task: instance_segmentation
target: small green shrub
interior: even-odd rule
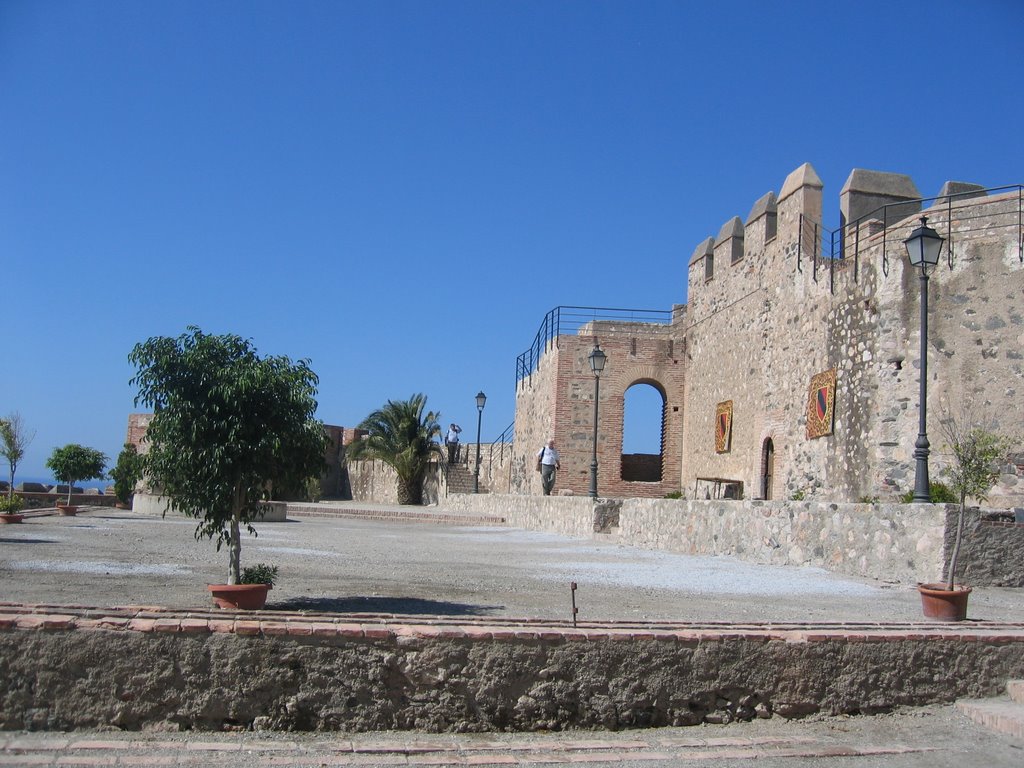
[[[260,563],[255,565],[244,568],[240,580],[240,584],[268,584],[273,586],[277,578],[278,572],[278,567],[264,563]]]
[[[870,496],[866,495],[861,497],[858,501],[863,504],[878,504],[880,500],[878,496]]]
[[[9,497],[6,496],[0,497],[0,514],[16,514],[23,508],[24,504],[22,497],[16,494]]]
[[[673,491],[665,494],[664,498],[669,499],[680,499],[684,498],[682,491]]]
[[[802,489],[798,489],[791,494],[790,499],[792,501],[803,501],[806,497],[806,492]]]
[[[930,482],[930,495],[932,503],[958,503],[959,499],[951,488],[947,485],[941,482]],[[912,503],[914,493],[913,488],[902,494],[900,498],[901,503]]]

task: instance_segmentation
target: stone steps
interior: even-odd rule
[[[470,494],[474,492],[474,474],[467,467],[460,464],[449,465],[447,479],[448,493]],[[480,487],[480,493],[487,493],[486,488]]]
[[[1024,739],[1024,680],[1012,680],[1007,683],[1007,696],[998,698],[977,700],[961,700],[956,703],[957,708],[973,721],[988,729],[1020,739]]]

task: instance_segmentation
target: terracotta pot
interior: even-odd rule
[[[236,584],[234,585],[208,585],[208,589],[211,593],[215,603],[219,608],[249,610],[257,610],[263,608],[265,604],[268,590],[272,588],[270,584]]]
[[[949,590],[947,584],[935,583],[922,583],[917,585],[921,596],[923,613],[925,617],[944,621],[962,621],[966,619],[968,598],[972,588],[961,585],[955,585],[955,590]]]
[[[12,513],[10,514],[0,514],[0,524],[10,524],[21,523],[25,516],[21,514]]]
[[[57,504],[56,506],[60,514],[64,516],[72,516],[76,515],[79,510],[78,506],[72,505],[61,504]]]

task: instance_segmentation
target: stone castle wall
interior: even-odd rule
[[[908,267],[903,241],[918,224],[921,197],[908,177],[854,170],[841,195],[845,259],[835,261],[823,246],[821,182],[808,164],[789,175],[776,202],[772,193],[759,200],[744,226],[737,217],[697,248],[689,265],[688,352],[683,488],[691,488],[698,476],[741,479],[754,498],[764,498],[764,442],[771,438],[775,453],[771,498],[816,497],[847,501],[869,498],[893,499],[913,486],[913,445],[917,435],[920,305],[917,273]],[[989,196],[942,197],[923,212],[954,249],[953,270],[944,261],[930,274],[928,431],[932,444],[931,479],[940,480],[945,458],[940,419],[966,405],[997,429],[1021,439],[1020,418],[1012,415],[1024,377],[1020,356],[1024,345],[1024,269],[1020,257],[1019,191]],[[812,375],[832,369],[836,371],[833,434],[812,439],[807,436],[808,394]],[[996,506],[1018,504],[1024,496],[1024,456],[1006,468],[990,502]],[[727,453],[714,452],[716,404],[731,400],[733,404],[732,445]],[[978,188],[952,182],[947,188]],[[852,217],[873,210],[866,220]]]

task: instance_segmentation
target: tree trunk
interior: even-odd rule
[[[960,502],[957,520],[957,526],[953,549],[950,559],[949,571],[947,575],[948,581],[948,588],[950,591],[954,590],[956,569],[961,545],[965,514],[966,494],[961,492]]]
[[[233,511],[230,525],[229,558],[229,567],[228,584],[231,585],[240,583],[240,554],[241,548],[239,530],[240,532],[240,516],[238,508]]]
[[[67,505],[70,506],[72,502],[72,496],[73,480],[68,480],[68,492]]]
[[[230,538],[229,545],[229,569],[228,584],[232,585],[240,583],[241,574],[240,561],[241,544],[240,539],[240,527],[241,511],[244,503],[243,492],[236,482],[229,534]]]

